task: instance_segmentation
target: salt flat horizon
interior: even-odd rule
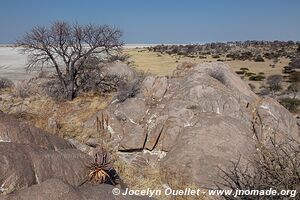
[[[27,55],[21,54],[19,51],[20,48],[13,47],[13,44],[0,44],[0,78],[7,78],[13,80],[11,81],[15,81],[24,80],[30,78],[36,75],[38,70],[36,71],[26,71],[26,69]],[[125,44],[124,47],[125,49],[142,48],[158,45],[156,44]]]
[[[157,43],[126,43],[124,46],[124,48],[134,48],[149,47],[159,45],[187,45],[184,43]],[[7,43],[0,43],[0,48],[3,47],[14,47],[14,44],[9,43],[5,44]]]

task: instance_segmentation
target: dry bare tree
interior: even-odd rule
[[[114,56],[116,52],[120,50],[124,43],[120,40],[122,33],[118,28],[107,25],[94,25],[90,24],[86,25],[72,24],[62,21],[58,21],[53,23],[50,27],[38,26],[34,27],[31,31],[25,34],[21,39],[17,40],[16,45],[18,47],[22,47],[22,51],[28,54],[28,62],[27,69],[29,70],[37,67],[42,69],[46,66],[54,68],[60,82],[63,87],[64,93],[68,99],[72,100],[75,96],[80,87],[81,80],[78,79],[81,77],[85,77],[81,74],[85,73],[85,66],[93,61],[94,64],[101,62],[107,61],[110,57]]]
[[[281,85],[283,78],[281,75],[272,75],[267,78],[266,83],[269,85],[269,89],[271,90],[273,97],[275,92],[275,91],[279,91],[281,89]]]

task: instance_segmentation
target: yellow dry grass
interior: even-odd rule
[[[163,76],[168,75],[172,75],[173,70],[175,69],[177,65],[186,62],[200,63],[217,61],[218,59],[209,56],[204,59],[198,58],[193,58],[182,56],[163,54],[149,51],[145,48],[140,48],[136,49],[125,49],[124,52],[130,56],[130,60],[136,68],[141,69],[141,70]],[[270,65],[274,63],[266,58],[265,62],[244,61],[236,60],[231,61],[221,56],[221,59],[226,63],[235,71],[239,70],[242,67],[247,67],[251,72],[255,73],[264,72],[267,76],[275,74],[281,74],[283,67],[288,65],[290,59],[281,58],[273,69]]]
[[[111,100],[111,96],[102,96],[96,95],[92,93],[87,93],[78,97],[72,101],[58,102],[53,101],[48,97],[36,96],[32,96],[24,99],[15,97],[13,102],[1,102],[8,105],[2,105],[3,112],[11,114],[30,122],[37,127],[42,129],[53,133],[49,126],[49,119],[51,118],[55,120],[57,124],[58,128],[56,133],[64,137],[71,138],[75,137],[80,140],[84,140],[88,138],[93,134],[95,134],[95,131],[90,131],[84,129],[83,123],[91,117],[100,110],[105,108],[110,100]],[[22,107],[26,107],[26,109],[22,109]]]
[[[210,62],[214,62],[220,59],[228,65],[234,71],[238,71],[242,68],[248,68],[250,73],[251,72],[256,74],[263,73],[265,77],[276,74],[282,74],[283,67],[288,65],[290,59],[285,58],[281,58],[278,63],[275,64],[275,68],[271,66],[274,64],[272,60],[265,59],[265,62],[257,62],[246,60],[247,61],[226,59],[224,55],[219,58],[212,58],[211,56],[207,56],[207,58],[201,58],[197,57],[193,58],[184,56],[163,54],[156,52],[149,51],[145,48],[136,48],[134,49],[125,49],[124,52],[130,56],[129,60],[133,66],[140,70],[151,73],[161,76],[168,76],[172,75],[174,69],[176,69],[176,66],[185,62],[199,63]],[[247,76],[245,77],[245,81],[254,85],[256,89],[260,88],[264,83],[261,81],[249,81]],[[284,83],[283,85],[284,89],[288,84]]]
[[[150,166],[140,167],[133,165],[128,164],[124,161],[120,159],[116,159],[114,166],[118,173],[122,178],[124,182],[128,185],[130,189],[137,190],[144,190],[148,188],[152,190],[158,190],[162,191],[161,195],[153,197],[161,200],[190,200],[194,199],[201,200],[210,200],[210,198],[202,194],[198,196],[168,196],[164,194],[165,187],[163,185],[165,184],[160,173],[159,168],[155,168]],[[198,189],[199,187],[191,185],[172,186],[172,189],[180,189],[184,190],[185,188]]]

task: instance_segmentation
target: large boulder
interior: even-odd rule
[[[32,126],[13,117],[7,114],[0,113],[0,142],[11,142],[23,144],[33,144],[43,148],[50,149],[54,150],[55,149],[74,148],[72,144],[65,140],[55,135],[47,133],[40,129]]]
[[[102,71],[103,75],[106,76],[117,76],[123,79],[124,80],[128,81],[132,81],[135,77],[136,75],[135,70],[130,67],[124,63],[120,61],[115,61],[115,62],[107,64],[108,65],[103,66]]]
[[[193,126],[184,128],[174,143],[173,147],[161,161],[161,169],[163,176],[168,183],[176,185],[175,183],[179,184],[192,182],[201,187],[211,187],[213,182],[218,180],[218,176],[221,172],[219,168],[225,168],[230,165],[230,161],[235,162],[241,157],[244,160],[254,154],[255,148],[253,134],[246,125],[242,123],[237,119],[231,117],[219,115],[212,113],[208,113],[206,114],[201,114],[200,118]]]
[[[41,183],[50,178],[58,178],[73,186],[76,186],[80,184],[86,179],[88,171],[87,167],[92,161],[92,157],[78,150],[70,143],[64,139],[36,128],[9,115],[0,112],[0,194],[8,194],[15,191],[26,188],[32,185]]]
[[[74,186],[81,184],[86,179],[88,171],[86,166],[90,164],[92,161],[91,157],[76,149],[48,150],[32,144],[21,144],[10,142],[0,142],[0,159],[2,163],[0,167],[0,179],[1,187],[0,189],[1,193],[7,194],[20,189],[25,188],[34,184],[40,183],[50,178],[59,178]]]

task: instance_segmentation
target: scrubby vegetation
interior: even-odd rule
[[[0,78],[0,89],[3,89],[11,87],[15,84],[10,80],[6,78]]]
[[[135,97],[138,93],[140,89],[141,79],[135,79],[133,81],[121,84],[120,85],[118,89],[118,92],[116,96],[116,100],[118,100],[118,102],[124,102],[126,99]]]
[[[267,77],[260,75],[253,75],[249,77],[249,80],[252,81],[261,81],[265,79]]]
[[[286,108],[290,111],[292,112],[296,112],[298,109],[300,105],[300,99],[292,98],[287,98],[289,97],[280,99],[280,103]]]
[[[300,42],[286,41],[275,41],[271,42],[267,41],[247,41],[243,42],[237,41],[235,42],[231,42],[223,43],[219,42],[215,43],[200,44],[186,45],[158,45],[153,47],[149,47],[148,50],[156,52],[164,53],[172,55],[172,54],[193,57],[205,56],[210,55],[214,58],[218,58],[222,55],[226,55],[226,57],[235,60],[249,60],[257,62],[264,62],[264,58],[274,60],[274,63],[277,63],[279,57],[295,58],[299,56],[299,51],[297,51]],[[297,62],[299,65],[299,59],[295,59],[294,63],[297,65]]]
[[[284,143],[279,143],[274,140],[273,139],[270,146],[263,146],[259,143],[261,147],[257,149],[256,154],[253,159],[246,164],[242,164],[241,159],[237,160],[236,162],[232,162],[232,166],[227,169],[221,169],[223,176],[222,175],[223,182],[215,184],[219,188],[229,188],[235,191],[236,189],[243,190],[268,190],[271,188],[279,192],[282,190],[295,190],[299,189],[300,181],[300,159],[299,142],[294,140]],[[274,199],[289,199],[291,198],[298,199],[300,195],[294,192],[286,196],[282,195],[268,196],[249,196],[243,195],[236,197],[223,195],[224,198],[229,200],[238,199],[244,200],[261,199],[271,200]]]

